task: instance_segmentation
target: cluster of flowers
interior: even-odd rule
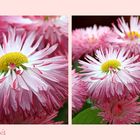
[[[126,22],[123,17],[118,19],[118,25],[112,24],[112,27],[102,26],[97,27],[96,25],[89,27],[85,29],[77,29],[73,31],[72,36],[72,43],[73,61],[78,60],[81,70],[78,74],[73,69],[73,86],[72,84],[73,103],[72,107],[73,112],[77,112],[81,109],[87,98],[89,98],[92,102],[94,107],[98,108],[101,113],[97,114],[103,118],[103,122],[111,124],[125,124],[140,123],[140,104],[139,100],[140,94],[140,22],[138,17],[130,17],[130,23]]]
[[[67,85],[67,61],[68,45],[67,18],[58,16],[1,16],[0,19],[0,124],[4,123],[8,124],[13,123],[36,123],[42,124],[63,123],[61,122],[56,122],[52,119],[58,115],[59,110],[67,100],[68,94]]]

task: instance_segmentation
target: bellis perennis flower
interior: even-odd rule
[[[117,39],[116,36],[113,40],[112,38],[113,42],[120,44],[126,48],[130,49],[131,51],[132,52],[136,54],[139,54],[140,50],[140,22],[138,18],[139,17],[131,17],[130,20],[130,24],[126,23],[123,17],[120,19],[119,17],[118,22],[118,29],[113,23],[113,28],[114,32],[118,35]]]
[[[29,32],[34,31],[38,32],[36,34],[36,41],[42,34],[43,36],[43,38],[40,45],[39,45],[38,49],[42,49],[43,48],[49,43],[50,45],[59,44],[54,53],[53,54],[57,55],[62,54],[66,56],[67,56],[68,52],[68,24],[67,17],[63,16],[0,16],[0,31],[3,31],[1,32],[0,33],[0,43],[2,42],[1,35],[4,31],[5,34],[7,34],[9,26],[16,27],[16,33],[18,34],[22,34],[24,30],[25,31],[28,33]]]
[[[101,99],[108,98],[112,96],[121,96],[125,94],[129,94],[133,93],[136,94],[140,92],[140,88],[139,84],[140,80],[140,62],[136,62],[139,56],[133,56],[128,58],[129,53],[130,51],[125,50],[127,49],[116,50],[110,47],[109,49],[106,49],[105,53],[101,50],[97,50],[95,56],[96,54],[96,59],[91,56],[87,55],[86,57],[86,61],[80,61],[81,67],[83,70],[83,76],[82,80],[89,83],[88,84],[88,89],[93,99],[96,98]]]
[[[11,115],[11,116],[18,112],[22,113],[25,117],[29,115],[37,115],[38,111],[43,109],[49,114],[55,110],[59,109],[67,99],[67,62],[63,56],[49,57],[49,55],[57,48],[57,44],[51,47],[49,45],[40,51],[36,51],[40,44],[42,40],[42,36],[39,37],[37,41],[35,41],[35,36],[36,36],[35,32],[31,32],[28,36],[25,33],[24,36],[16,35],[15,29],[10,28],[8,34],[8,38],[3,33],[4,42],[0,48],[0,120],[5,116]]]
[[[73,70],[72,75],[73,76],[72,79],[72,110],[75,112],[79,111],[82,107],[86,100],[88,96],[87,91],[87,86],[85,82],[81,80],[81,79],[80,75]]]
[[[77,29],[73,31],[72,36],[72,44],[73,60],[78,59],[82,56],[86,54],[93,54],[93,50],[94,51],[98,48],[103,46],[104,48],[112,41],[110,41],[113,35],[113,33],[109,27],[103,26],[105,27],[101,26],[97,27],[95,24],[93,27],[87,27],[86,29],[82,28],[83,29]]]
[[[99,115],[103,117],[103,120],[110,124],[127,124],[138,123],[140,120],[140,102],[137,102],[138,97],[133,98],[131,97],[123,97],[121,98],[116,98],[110,99],[99,105],[97,106],[99,107],[101,111]]]

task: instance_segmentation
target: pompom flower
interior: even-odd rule
[[[50,47],[48,46],[38,52],[37,49],[42,41],[42,37],[41,35],[36,42],[35,39],[36,35],[35,32],[31,32],[27,37],[25,33],[23,37],[19,36],[21,35],[16,35],[15,29],[9,29],[8,38],[3,34],[4,41],[2,46],[0,46],[0,121],[4,117],[8,116],[9,114],[13,117],[16,112],[21,112],[26,118],[28,115],[35,116],[43,109],[49,114],[55,110],[59,109],[67,99],[67,62],[64,56],[48,57],[56,49],[57,45]]]
[[[140,102],[137,102],[138,97],[132,98],[133,97],[126,98],[122,97],[121,99],[116,98],[110,99],[103,103],[99,105],[98,106],[101,111],[99,115],[103,117],[103,120],[110,124],[129,124],[138,123],[140,120]]]
[[[84,73],[82,74],[83,76],[82,80],[83,80],[88,83],[88,90],[92,98],[95,99],[97,98],[101,100],[105,98],[108,98],[112,96],[121,96],[125,94],[133,93],[135,94],[140,92],[140,88],[139,84],[140,80],[140,62],[136,62],[137,58],[138,60],[139,55],[130,57],[128,59],[128,56],[130,52],[125,49],[117,50],[113,49],[113,47],[108,48],[104,53],[102,50],[97,50],[95,56],[96,54],[96,59],[91,56],[87,55],[86,57],[86,61],[80,61],[81,67],[82,68]]]
[[[138,54],[140,51],[140,25],[139,18],[137,17],[131,17],[130,20],[130,24],[126,23],[123,17],[120,19],[119,17],[118,22],[118,29],[113,23],[113,27],[114,31],[118,36],[116,39],[116,36],[113,40],[112,38],[112,41],[120,44],[125,47],[126,47],[136,54]]]
[[[88,96],[87,91],[87,86],[85,82],[81,80],[81,76],[80,78],[79,74],[75,73],[74,69],[72,72],[72,111],[75,112],[79,111],[82,107],[86,100]]]
[[[109,27],[104,26],[106,27],[99,26],[99,27],[98,29],[96,25],[92,26],[94,27],[88,27],[85,29],[77,29],[72,32],[72,46],[73,60],[78,59],[82,56],[86,54],[93,54],[93,51],[98,48],[103,46],[104,46],[105,49],[105,46],[110,42],[112,41],[110,41],[112,37],[111,33],[112,34],[113,34]]]

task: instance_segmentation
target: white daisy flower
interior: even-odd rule
[[[136,54],[140,52],[140,25],[139,18],[137,17],[131,17],[130,20],[130,24],[126,23],[123,17],[120,19],[118,19],[118,29],[113,23],[113,27],[114,31],[118,36],[118,37],[113,39],[113,41],[122,45],[126,47]]]
[[[12,115],[12,112],[16,112],[19,111],[24,113],[24,115],[30,114],[34,115],[38,112],[39,108],[44,108],[47,113],[52,112],[56,109],[56,110],[60,108],[67,99],[67,63],[65,57],[63,56],[47,57],[57,48],[57,44],[51,47],[49,45],[40,51],[36,51],[42,40],[42,36],[39,37],[37,41],[35,41],[36,36],[34,31],[27,36],[25,34],[22,38],[20,35],[16,35],[15,29],[10,28],[9,30],[8,39],[3,33],[4,41],[2,46],[0,45],[0,114],[0,120],[2,116]]]
[[[138,93],[140,90],[139,82],[140,80],[140,62],[135,62],[138,58],[140,56],[133,56],[129,58],[127,58],[130,52],[125,50],[126,49],[116,50],[112,48],[110,48],[105,50],[105,53],[101,50],[97,50],[96,53],[96,59],[88,55],[86,57],[87,62],[83,61],[80,61],[81,67],[82,69],[83,67],[83,80],[87,82],[88,84],[88,89],[93,99],[97,98],[104,99],[113,96],[118,96],[123,95],[129,92],[130,93]]]

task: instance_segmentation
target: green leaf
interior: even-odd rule
[[[97,109],[89,108],[87,109],[86,109],[75,116],[72,121],[73,124],[101,124],[102,120],[102,118],[98,116],[99,110]]]
[[[80,72],[82,70],[79,66],[81,65],[77,62],[79,61],[75,61],[74,63],[73,61],[73,67],[71,68],[76,70],[76,72]]]
[[[68,122],[68,103],[65,103],[63,107],[63,108],[60,109],[58,115],[54,120],[57,121],[64,121],[64,124],[67,124]]]
[[[93,105],[90,100],[91,99],[87,99],[85,103],[82,108],[82,109],[75,113],[73,111],[72,117],[73,115],[73,118],[80,112],[84,110],[93,106]]]

